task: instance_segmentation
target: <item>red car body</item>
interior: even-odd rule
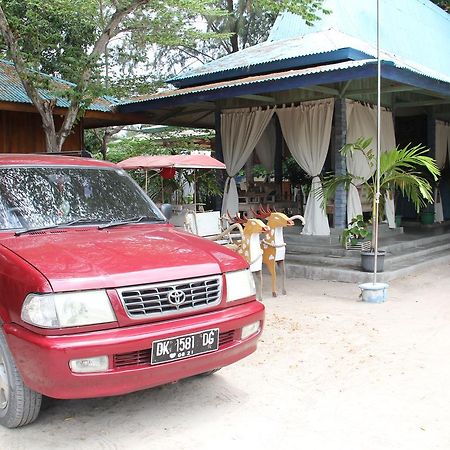
[[[26,386],[39,393],[60,399],[106,396],[126,393],[159,385],[216,369],[237,361],[255,351],[264,321],[264,306],[252,296],[231,302],[226,302],[227,290],[225,273],[246,269],[248,265],[238,254],[216,244],[176,229],[168,223],[157,224],[143,223],[100,229],[96,226],[61,227],[17,235],[13,230],[0,231],[0,321],[9,348]],[[130,318],[119,295],[120,289],[178,280],[190,280],[213,275],[219,276],[222,284],[220,303],[195,311],[170,313],[155,317]],[[31,293],[52,293],[81,291],[105,289],[117,320],[109,323],[57,329],[41,328],[22,321],[21,312],[25,298]],[[160,364],[151,364],[152,343],[163,339],[187,335],[211,329],[219,329],[218,350]],[[95,160],[68,157],[0,155],[0,166],[36,166],[40,167],[65,166],[115,169],[115,165]],[[70,360],[95,357],[106,354],[109,362],[107,371],[99,373],[74,373],[69,366]],[[240,334],[243,326],[260,321],[259,331],[243,339]]]

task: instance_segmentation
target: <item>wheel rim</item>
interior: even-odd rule
[[[0,410],[4,410],[8,405],[9,391],[9,385],[8,381],[7,370],[4,358],[0,352]]]

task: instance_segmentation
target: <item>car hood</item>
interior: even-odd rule
[[[48,279],[54,291],[68,291],[82,289],[112,288],[216,274],[246,267],[245,261],[237,254],[212,242],[184,232],[179,231],[168,225],[142,225],[123,226],[100,230],[94,227],[58,229],[29,233],[18,236],[9,236],[1,239],[0,243],[32,265]]]

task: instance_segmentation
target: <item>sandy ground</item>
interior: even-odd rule
[[[33,425],[17,430],[0,429],[0,449],[169,449],[240,449],[375,450],[450,449],[450,265],[431,269],[421,275],[408,277],[391,283],[388,303],[369,304],[358,301],[359,289],[353,284],[297,279],[288,281],[288,295],[265,301],[267,312],[266,328],[258,351],[250,357],[207,378],[195,378],[154,389],[114,398],[51,402]]]

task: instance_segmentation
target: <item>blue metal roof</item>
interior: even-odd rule
[[[117,106],[117,111],[125,113],[139,112],[184,105],[204,101],[214,101],[219,99],[248,94],[262,94],[268,92],[274,92],[317,85],[323,83],[329,83],[359,79],[376,76],[376,59],[371,59],[356,61],[350,61],[325,65],[317,67],[286,71],[281,72],[225,81],[199,86],[167,91],[140,98]],[[425,75],[414,68],[390,61],[382,61],[382,77],[428,90],[450,97],[450,78],[443,80]]]
[[[450,15],[429,0],[380,0],[380,46],[383,50],[449,76],[450,70],[449,44],[450,40]],[[360,0],[324,0],[323,5],[332,14],[324,15],[310,27],[298,16],[288,13],[284,13],[277,18],[269,36],[268,41],[278,41],[321,31],[332,28],[362,40],[375,46],[376,40],[376,1]]]
[[[297,68],[337,61],[364,59],[370,56],[375,57],[376,49],[367,45],[363,42],[333,30],[328,30],[323,33],[318,33],[287,39],[282,42],[265,42],[226,56],[185,73],[169,81],[178,86],[183,87],[190,85],[199,84],[206,81],[204,77],[213,74],[213,81],[227,79],[236,75],[232,72],[238,71],[240,76],[245,76],[292,68]]]
[[[13,65],[10,61],[0,60],[0,102],[12,102],[16,103],[33,104],[27,94]],[[96,99],[93,102],[87,109],[95,111],[112,112],[111,107],[119,100],[105,97]],[[53,83],[57,85],[58,89],[66,89],[74,85],[64,80],[53,77],[49,77]],[[70,104],[66,98],[58,97],[56,104],[57,107],[68,108]],[[49,100],[54,99],[54,95],[42,89],[38,91],[42,97]]]
[[[183,73],[169,81],[178,87],[182,87],[246,76],[340,61],[365,59],[369,56],[375,57],[376,15],[376,1],[358,0],[325,0],[324,6],[332,12],[310,27],[298,16],[287,13],[280,15],[273,28],[268,41],[208,63],[200,67]],[[421,67],[421,72],[441,73],[440,78],[450,76],[450,60],[447,47],[450,40],[450,15],[427,0],[380,0],[382,29],[381,38],[381,48],[399,59],[405,59],[408,65]]]

